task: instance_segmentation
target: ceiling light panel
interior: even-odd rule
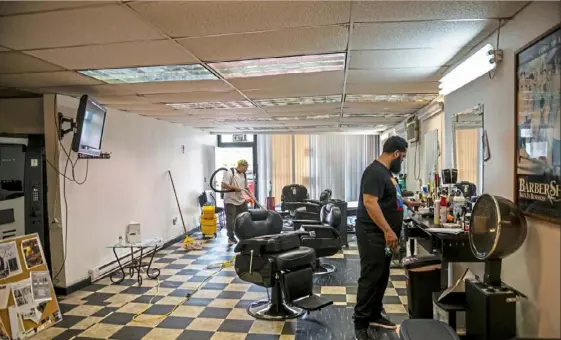
[[[375,102],[423,102],[430,102],[437,96],[433,94],[401,94],[381,95],[361,94],[363,95],[354,94],[346,95],[345,102],[360,102],[364,103]]]
[[[332,54],[310,55],[293,57],[273,58],[245,60],[231,62],[211,63],[210,66],[224,77],[228,79],[237,78],[268,76],[287,74],[293,74],[312,73],[330,71],[339,71],[344,69],[345,65],[346,53],[336,53]]]
[[[258,105],[266,107],[277,106],[300,105],[323,104],[340,103],[342,96],[340,95],[333,95],[329,96],[320,96],[298,97],[267,99],[257,100],[255,101]]]
[[[201,80],[218,79],[215,75],[199,64],[191,65],[174,65],[156,66],[129,68],[105,69],[77,71],[82,74],[104,82],[110,84],[126,84],[139,83],[162,82],[185,81]]]
[[[337,115],[310,115],[306,116],[293,116],[275,117],[275,120],[283,121],[300,120],[317,120],[328,119],[338,117]]]
[[[233,109],[254,108],[255,106],[249,101],[227,101],[223,102],[203,102],[181,103],[173,103],[165,104],[175,109],[180,110],[194,109],[198,110],[219,109]]]
[[[346,113],[342,115],[345,118],[378,118],[399,117],[403,117],[409,114],[407,113],[355,113],[357,114],[350,113]]]

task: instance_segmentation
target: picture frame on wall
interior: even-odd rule
[[[515,53],[516,74],[515,79],[515,129],[516,133],[515,168],[515,198],[518,206],[524,214],[561,225],[561,25],[557,25]]]

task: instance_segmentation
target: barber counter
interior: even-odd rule
[[[463,263],[482,262],[473,255],[470,247],[469,236],[467,232],[462,232],[458,234],[449,234],[432,232],[427,229],[441,228],[441,225],[435,225],[431,219],[425,218],[418,215],[411,215],[404,218],[405,235],[411,254],[415,252],[414,240],[416,239],[418,244],[428,252],[439,256],[442,262],[441,289],[445,289],[453,283],[452,263]]]

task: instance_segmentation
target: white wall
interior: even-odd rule
[[[40,98],[34,98],[0,99],[0,133],[25,134],[42,134],[44,125],[43,120],[43,98],[39,97]]]
[[[418,142],[414,143],[410,143],[407,154],[406,167],[407,165],[407,190],[415,192],[420,190],[418,178],[422,179],[422,185],[427,185],[427,179],[430,174],[426,174],[425,163],[424,147],[425,133],[435,130],[438,130],[438,142],[441,153],[444,151],[443,134],[444,122],[443,113],[438,113],[425,120],[420,121],[420,137]],[[440,172],[441,166],[442,156],[439,156],[437,163],[437,171]]]
[[[500,30],[500,47],[504,52],[504,60],[497,71],[495,78],[491,80],[485,75],[445,97],[446,125],[446,140],[448,145],[452,145],[451,128],[451,115],[481,103],[485,105],[484,122],[487,131],[492,158],[485,164],[484,175],[484,191],[493,194],[503,196],[512,200],[514,196],[515,111],[514,104],[514,87],[515,73],[514,52],[560,22],[561,22],[561,2],[533,2]],[[503,280],[528,295],[529,301],[521,304],[519,322],[519,335],[527,337],[552,338],[561,338],[560,317],[560,226],[529,219],[529,233],[526,241],[520,250],[503,261]],[[451,152],[446,152],[445,163],[448,167],[451,163]],[[496,44],[496,34],[481,45],[488,43]],[[471,267],[481,274],[482,266]]]
[[[184,217],[188,230],[196,227],[199,211],[197,197],[203,190],[204,177],[210,176],[204,173],[202,164],[206,163],[203,150],[205,145],[214,145],[216,138],[188,127],[120,111],[108,109],[102,145],[103,152],[111,152],[111,160],[90,160],[87,182],[81,186],[67,182],[66,197],[68,204],[68,221],[64,220],[65,212],[64,199],[61,199],[63,228],[68,227],[68,252],[65,271],[65,282],[57,285],[67,286],[87,278],[89,269],[114,260],[112,252],[107,246],[117,242],[120,235],[124,237],[125,227],[130,221],[141,222],[143,238],[161,237],[166,241],[181,235],[183,230],[167,170],[172,172]],[[78,99],[57,95],[58,110],[69,116],[74,116],[78,105]],[[76,167],[76,179],[84,179],[86,162],[82,160]],[[66,161],[64,154],[60,152],[59,169],[63,171]],[[72,137],[65,136],[64,143],[69,148]],[[61,178],[61,197],[65,197]],[[172,225],[173,218],[178,218],[178,224]],[[182,144],[186,150],[182,154]]]

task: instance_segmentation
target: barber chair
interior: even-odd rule
[[[308,189],[304,186],[299,184],[292,184],[284,187],[283,186],[281,198],[281,211],[289,211],[289,216],[293,218],[304,219],[312,219],[319,220],[319,215],[321,208],[319,201],[309,199]]]
[[[235,223],[235,234],[240,241],[236,246],[235,271],[240,279],[266,288],[271,288],[271,294],[269,299],[254,302],[247,307],[248,314],[258,319],[269,320],[283,320],[301,317],[304,313],[318,310],[330,305],[334,302],[313,294],[313,272],[316,261],[315,251],[310,248],[301,246],[302,239],[304,232],[281,233],[282,227],[282,218],[277,212],[266,210],[251,210],[237,216]]]
[[[339,252],[342,246],[342,242],[338,228],[340,227],[342,215],[341,209],[331,202],[321,208],[320,221],[317,223],[313,221],[304,221],[300,228],[307,233],[302,235],[302,245],[314,249],[316,257],[316,264],[314,272],[315,275],[323,275],[335,272],[335,267],[330,264],[320,262],[320,258],[334,255]]]

